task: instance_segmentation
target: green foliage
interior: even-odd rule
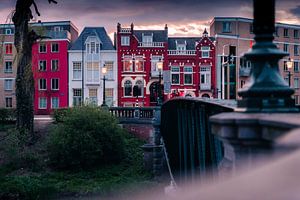
[[[16,110],[11,108],[0,108],[0,123],[14,122],[16,118]]]
[[[65,116],[62,124],[58,124],[57,126],[52,132],[49,139],[48,150],[51,165],[60,168],[69,169],[87,168],[106,165],[120,162],[124,154],[124,139],[125,133],[119,126],[114,118],[110,114],[110,113],[104,110],[90,107],[79,107],[73,109]]]
[[[49,198],[56,190],[53,185],[49,184],[48,182],[44,180],[40,177],[34,176],[6,176],[8,177],[0,178],[0,199],[21,199],[26,200],[45,199]]]
[[[71,108],[58,108],[60,109],[55,109],[53,113],[53,117],[55,122],[58,123],[64,122],[64,120],[66,116],[71,110]]]

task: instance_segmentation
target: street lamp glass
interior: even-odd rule
[[[106,74],[107,72],[107,68],[104,66],[102,69],[102,74]]]
[[[287,62],[287,68],[290,69],[293,67],[293,61],[289,58]]]
[[[162,61],[158,61],[160,62],[157,62],[157,66],[158,70],[162,70],[163,66],[163,62]]]

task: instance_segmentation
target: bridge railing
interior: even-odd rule
[[[195,178],[204,176],[209,173],[217,173],[216,169],[223,157],[223,148],[222,143],[211,134],[210,116],[220,113],[228,112],[232,112],[236,106],[236,102],[235,101],[192,98],[177,98],[166,102],[162,107],[161,114],[161,135],[164,141],[170,163],[176,182],[185,182]]]

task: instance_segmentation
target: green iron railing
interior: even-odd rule
[[[210,173],[217,174],[216,168],[223,157],[223,148],[221,142],[214,137],[211,133],[211,129],[209,119],[210,116],[223,112],[232,112],[236,106],[236,101],[203,99],[189,98],[177,98],[167,102],[162,106],[161,119],[161,135],[163,138],[168,155],[171,168],[175,178],[176,182],[180,183],[203,177]]]

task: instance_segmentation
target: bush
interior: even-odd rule
[[[125,135],[123,129],[121,129],[117,123],[116,119],[114,119],[108,111],[90,107],[80,107],[71,109],[64,118],[63,123],[57,125],[50,133],[48,145],[49,159],[51,166],[67,169],[74,168],[89,168],[93,166],[100,166],[120,162],[125,151],[124,142]]]
[[[55,109],[53,113],[53,117],[55,122],[58,123],[59,123],[63,122],[65,118],[68,113],[69,111],[70,113],[71,108],[58,108],[60,109]]]
[[[0,108],[0,123],[14,122],[16,119],[16,110],[11,108]]]

